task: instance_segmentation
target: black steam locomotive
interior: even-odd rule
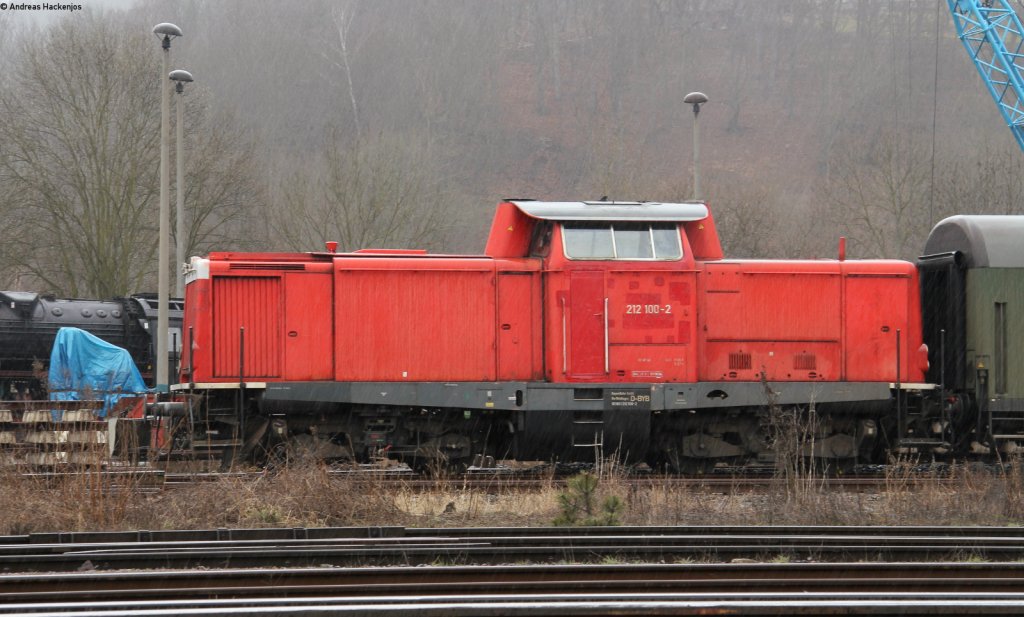
[[[80,328],[110,343],[128,350],[148,384],[153,382],[158,307],[156,294],[142,294],[108,300],[69,299],[21,291],[0,291],[0,400],[38,400],[46,398],[45,384],[51,349],[58,331],[62,327]],[[181,341],[182,299],[171,299],[169,306],[170,366],[176,366]]]

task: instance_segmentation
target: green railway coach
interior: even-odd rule
[[[1024,449],[1024,216],[961,215],[944,219],[933,228],[919,262],[924,320],[924,340],[929,346],[929,380],[943,386],[948,393],[949,419],[960,444],[979,454],[996,449],[1007,455]],[[958,424],[958,418],[975,418]]]

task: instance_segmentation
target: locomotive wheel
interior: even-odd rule
[[[667,453],[667,459],[668,467],[676,473],[688,476],[704,475],[714,469],[715,465],[715,459],[709,458],[686,457],[682,455],[677,450],[673,450]]]
[[[436,456],[431,457],[419,456],[405,462],[418,473],[435,478],[443,478],[450,475],[460,475],[465,473],[469,468],[472,458],[449,458],[439,451]]]
[[[711,472],[715,468],[715,463],[713,459],[685,458],[682,462],[680,469],[681,473],[688,476],[693,476],[704,475]]]
[[[853,472],[858,462],[857,458],[838,458],[836,459],[829,459],[821,460],[819,464],[823,467],[823,474],[830,477],[837,477],[849,475]]]
[[[288,467],[291,461],[293,454],[292,450],[287,441],[279,440],[269,446],[265,453],[265,468],[271,471],[276,471],[284,469]]]
[[[856,457],[841,458],[803,457],[801,464],[802,470],[815,476],[830,477],[838,477],[851,474],[859,461]]]
[[[225,472],[230,470],[237,464],[241,464],[250,461],[258,444],[260,444],[267,432],[270,422],[267,418],[252,417],[250,426],[255,426],[249,432],[248,436],[244,440],[240,447],[236,446],[230,446],[224,449],[221,458],[220,471]]]

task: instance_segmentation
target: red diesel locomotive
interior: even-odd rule
[[[180,393],[192,395],[198,445],[235,444],[235,457],[272,450],[303,451],[328,459],[366,460],[381,457],[466,464],[478,456],[500,459],[576,461],[612,456],[693,472],[721,462],[771,462],[770,409],[816,416],[804,455],[839,464],[873,458],[880,432],[906,432],[907,423],[890,426],[894,407],[913,417],[915,395],[926,391],[927,349],[923,343],[917,273],[913,263],[891,260],[724,260],[713,219],[705,203],[551,202],[512,200],[498,206],[484,255],[432,255],[417,250],[362,250],[350,253],[218,253],[193,259],[187,277]]]

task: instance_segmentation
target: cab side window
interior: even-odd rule
[[[571,259],[614,259],[615,255],[611,225],[596,223],[564,223],[563,228],[563,238],[566,254]]]

